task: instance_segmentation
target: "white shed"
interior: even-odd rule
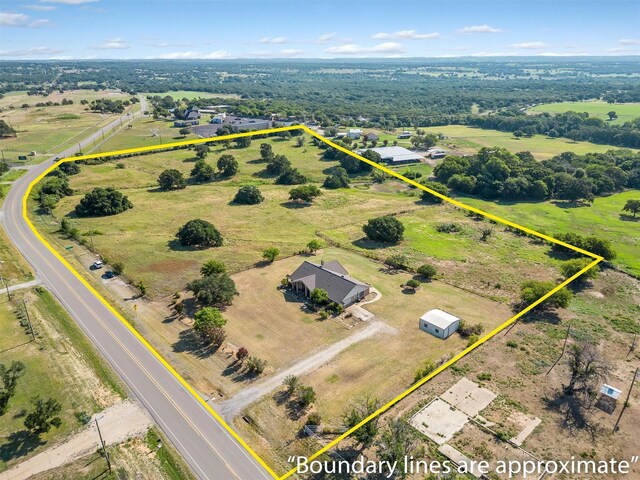
[[[432,309],[420,317],[419,324],[420,329],[440,338],[445,339],[458,330],[460,318],[438,309]]]

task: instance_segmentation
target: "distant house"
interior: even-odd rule
[[[198,108],[196,107],[189,107],[185,113],[184,118],[186,120],[196,120],[201,118],[201,114]]]
[[[364,140],[369,141],[377,141],[379,140],[379,136],[376,134],[372,132],[371,132],[364,135]]]
[[[419,320],[419,328],[422,330],[440,338],[445,339],[455,332],[456,332],[459,326],[460,318],[438,309],[433,309],[421,316]]]
[[[322,262],[318,264],[306,261],[301,264],[289,277],[292,289],[297,292],[303,292],[306,297],[309,297],[314,289],[319,288],[327,291],[330,300],[346,307],[362,299],[368,295],[370,291],[370,285],[360,281],[348,275],[347,271],[337,260],[326,262]]]
[[[211,119],[210,123],[213,124],[220,124],[224,123],[226,117],[226,113],[219,113],[214,116]]]
[[[260,130],[272,128],[272,120],[256,119],[234,119],[230,124],[234,132],[248,131],[255,130]]]
[[[392,165],[399,165],[413,163],[417,163],[421,161],[423,157],[403,147],[395,146],[391,146],[389,147],[382,147],[369,149],[379,154],[382,161]],[[358,150],[357,153],[362,154],[364,150]]]
[[[349,138],[354,139],[359,139],[362,134],[362,130],[360,129],[350,129],[347,135]]]
[[[174,121],[174,127],[185,127],[197,125],[199,124],[199,120],[195,119],[190,119],[192,120],[178,120]]]

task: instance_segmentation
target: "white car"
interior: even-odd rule
[[[103,261],[97,260],[92,264],[90,268],[95,270],[96,269],[101,269],[104,265]]]

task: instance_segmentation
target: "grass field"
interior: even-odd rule
[[[113,91],[76,90],[62,93],[56,92],[45,97],[41,96],[29,96],[24,92],[11,92],[0,100],[0,118],[12,126],[17,132],[17,137],[0,139],[0,144],[8,160],[17,161],[17,155],[25,155],[34,150],[39,154],[49,153],[69,147],[110,122],[115,116],[85,111],[86,106],[79,104],[81,100],[91,100],[103,98],[128,100],[128,95]],[[73,101],[75,104],[46,107],[34,107],[36,103],[49,101],[60,102],[65,98]],[[25,103],[32,106],[26,109],[20,108]]]
[[[151,117],[145,116],[131,121],[132,128],[125,128],[108,138],[98,146],[94,147],[91,153],[95,153],[120,150],[124,149],[147,146],[185,140],[196,137],[191,134],[185,137],[179,134],[179,129],[172,126],[174,121],[160,120],[155,120]]]
[[[636,275],[640,275],[640,216],[634,220],[631,216],[623,215],[622,209],[628,199],[640,199],[640,190],[630,190],[605,197],[597,197],[591,206],[564,206],[553,201],[532,203],[497,203],[466,197],[457,197],[463,202],[484,209],[508,219],[515,219],[520,224],[545,231],[549,234],[572,232],[584,235],[594,235],[609,239],[618,255],[613,263]]]
[[[26,367],[24,375],[19,379],[15,396],[10,400],[8,413],[0,417],[0,471],[36,453],[57,440],[61,439],[82,426],[76,415],[83,411],[90,415],[114,403],[123,392],[122,387],[75,324],[49,294],[44,291],[39,293],[34,291],[16,294],[11,304],[4,297],[0,304],[0,362],[8,366],[15,360],[22,361]],[[24,427],[24,410],[31,410],[31,399],[37,395],[45,398],[54,397],[64,406],[60,416],[63,422],[61,427],[39,436],[29,433]],[[37,333],[38,341],[31,341],[31,337],[20,324],[16,312],[21,306],[21,299],[26,300],[31,320]]]
[[[581,113],[588,113],[589,116],[598,118],[609,121],[608,112],[615,111],[618,118],[612,121],[613,124],[621,124],[634,119],[640,116],[640,103],[610,104],[606,102],[593,100],[595,101],[553,103],[538,105],[528,110],[529,113],[539,113],[543,112],[554,113],[562,113],[570,111]]]

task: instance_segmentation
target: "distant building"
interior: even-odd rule
[[[189,107],[185,113],[184,118],[186,120],[196,120],[201,118],[201,114],[198,108],[196,107]]]
[[[459,326],[460,318],[438,309],[433,309],[421,316],[419,320],[419,328],[422,330],[442,339],[446,339],[455,332],[456,332]]]
[[[413,163],[417,163],[421,161],[423,157],[403,147],[395,146],[391,146],[387,147],[372,148],[368,149],[377,153],[381,156],[381,160],[391,165],[399,165]],[[357,153],[361,154],[365,150],[359,150]]]
[[[431,158],[433,159],[437,159],[444,158],[447,154],[445,150],[438,148],[432,148],[428,150],[426,155]]]
[[[347,271],[337,260],[326,262],[322,262],[318,265],[307,261],[303,262],[289,277],[292,289],[298,292],[303,292],[306,297],[309,297],[314,289],[319,288],[327,291],[330,300],[346,307],[362,299],[368,295],[370,291],[370,285],[360,281],[348,275]]]
[[[174,121],[174,127],[185,127],[197,125],[199,124],[199,120],[195,119],[190,119],[192,120],[178,120]]]
[[[224,123],[225,120],[227,115],[225,114],[227,113],[219,113],[217,114],[211,118],[210,123],[215,124],[220,124]]]
[[[377,141],[379,140],[379,136],[376,134],[372,132],[371,132],[364,135],[364,140],[369,141]]]
[[[411,137],[412,135],[413,134],[409,131],[404,131],[398,135],[397,138],[400,139],[407,139]]]
[[[234,132],[238,132],[256,130],[260,130],[272,128],[272,124],[271,120],[257,119],[235,119],[228,124],[231,126]]]
[[[350,138],[355,139],[359,139],[362,134],[362,130],[360,129],[350,129],[347,135]]]

